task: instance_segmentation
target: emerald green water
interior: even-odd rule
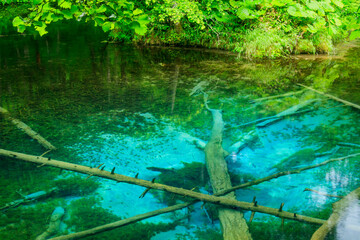
[[[360,105],[360,48],[355,46],[349,50],[344,58],[320,58],[254,62],[242,61],[229,53],[169,48],[143,48],[132,46],[101,43],[101,33],[78,29],[85,34],[71,35],[62,29],[45,38],[34,40],[30,37],[0,37],[0,106],[8,110],[14,118],[20,119],[59,149],[44,155],[55,159],[95,167],[104,164],[104,170],[110,171],[115,167],[117,173],[149,180],[190,189],[197,187],[202,193],[213,194],[204,166],[205,158],[203,151],[196,146],[195,141],[206,143],[211,134],[212,116],[204,107],[203,91],[209,95],[209,107],[222,110],[225,125],[223,147],[231,154],[226,158],[234,185],[264,177],[274,173],[317,164],[330,159],[360,152],[359,121],[359,110],[310,91],[305,91],[293,95],[254,102],[255,99],[303,90],[298,82]],[[0,239],[34,239],[45,230],[51,214],[57,206],[64,208],[65,212],[58,235],[79,231],[168,206],[185,200],[152,190],[142,199],[138,199],[144,188],[64,171],[48,167],[42,167],[12,159],[0,157],[1,207],[22,197],[18,192],[25,195],[58,187],[57,191],[46,198],[0,212]],[[284,202],[284,210],[327,220],[331,213],[331,204],[339,199],[321,195],[303,189],[308,188],[332,195],[345,195],[359,187],[359,157],[354,157],[292,175],[281,177],[261,184],[237,191],[238,200],[251,202],[255,195],[259,205],[277,208]],[[147,219],[141,223],[94,236],[87,239],[120,239],[221,239],[220,228],[214,208],[208,203],[205,211],[197,204],[189,210],[183,210]],[[309,239],[318,226],[287,220],[281,228],[281,219],[257,213],[249,228],[254,239]],[[46,150],[2,116],[0,120],[0,148],[33,155],[42,155]],[[329,239],[356,239],[360,223],[359,203],[354,201]],[[274,115],[308,100],[314,100],[302,109],[308,111],[287,117],[265,127],[245,123]],[[243,148],[238,148],[249,133],[257,138]],[[170,174],[162,173],[153,168],[172,169]],[[249,221],[250,213],[245,211],[245,219]]]

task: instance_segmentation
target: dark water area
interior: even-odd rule
[[[55,30],[48,36],[38,39],[28,36],[0,37],[0,107],[8,110],[12,117],[22,121],[58,148],[43,156],[59,160],[95,167],[102,164],[108,172],[115,167],[117,173],[141,178],[178,187],[213,194],[204,164],[205,155],[202,149],[211,136],[212,118],[204,103],[204,92],[207,96],[210,108],[221,109],[224,121],[223,146],[229,153],[226,159],[234,186],[282,171],[290,171],[360,152],[359,122],[360,110],[297,85],[302,84],[351,102],[360,105],[360,48],[356,42],[343,57],[281,60],[256,62],[241,60],[230,54],[209,50],[130,46],[101,42],[106,39],[98,30],[76,25],[76,31],[68,31],[68,26]],[[0,156],[0,239],[34,239],[46,231],[52,214],[62,216],[55,236],[80,231],[182,202],[183,198],[152,190],[143,198],[138,198],[145,188],[42,166]],[[237,200],[251,202],[255,196],[260,205],[276,208],[285,202],[283,210],[326,220],[332,212],[332,204],[340,199],[320,194],[344,196],[359,187],[360,156],[337,161],[299,173],[285,176],[237,191]],[[87,238],[92,239],[167,239],[222,239],[215,207],[207,203],[203,209],[199,203],[188,209],[162,215],[131,225]],[[319,226],[286,219],[283,227],[280,218],[258,213],[249,227],[253,239],[309,239]],[[19,129],[4,114],[0,116],[0,148],[37,156],[44,154],[47,150]],[[339,223],[327,239],[358,239],[360,228],[359,201],[355,199],[342,213]],[[13,202],[30,194],[42,192],[49,193],[34,201]],[[245,212],[245,219],[249,221],[251,213]]]

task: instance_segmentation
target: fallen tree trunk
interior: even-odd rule
[[[36,132],[34,131],[27,125],[21,121],[12,117],[8,111],[8,110],[5,109],[0,107],[0,113],[2,113],[6,119],[7,119],[13,123],[16,127],[23,131],[32,138],[38,141],[41,145],[47,149],[52,150],[56,150],[56,147],[55,147],[49,142]]]
[[[276,173],[266,177],[249,182],[239,185],[230,188],[217,193],[218,196],[220,196],[236,190],[260,184],[261,183],[266,182],[279,177],[294,174],[298,174],[304,171],[312,169],[326,165],[330,163],[347,159],[358,156],[360,155],[360,153],[355,153],[357,154],[353,154],[342,157],[330,159],[315,165],[312,165],[297,169],[289,171],[284,171]]]
[[[226,162],[224,158],[224,150],[222,146],[223,121],[221,111],[207,108],[212,113],[213,119],[213,125],[210,140],[206,145],[205,149],[206,165],[212,187],[215,194],[231,187],[231,182]],[[218,213],[224,240],[245,240],[252,239],[246,222],[242,212],[224,207],[218,207]],[[223,197],[236,200],[235,192],[231,192]]]
[[[23,196],[23,198],[11,202],[0,208],[0,212],[5,211],[11,208],[14,208],[20,206],[20,205],[32,202],[42,198],[48,197],[50,195],[54,192],[58,190],[56,187],[54,188],[53,188],[48,191],[40,191],[30,194]]]
[[[315,193],[319,195],[330,197],[341,198],[345,197],[343,196],[341,196],[329,194],[323,192],[319,192],[319,191],[312,189],[306,188],[302,191],[306,192],[304,191],[310,191]]]
[[[319,100],[317,99],[310,99],[308,100],[303,102],[289,108],[273,116],[274,117],[270,119],[262,122],[256,125],[258,127],[265,127],[276,122],[277,121],[281,120],[282,118],[287,116],[301,113],[310,111],[311,110],[297,111],[299,110],[313,103],[313,102]]]
[[[180,195],[193,198],[202,201],[216,204],[231,208],[237,208],[245,210],[273,215],[281,218],[310,223],[315,224],[322,224],[326,221],[324,220],[305,216],[285,211],[279,211],[278,209],[262,206],[252,203],[235,200],[217,196],[204,194],[185,189],[170,186],[127,176],[115,173],[113,170],[111,172],[99,169],[71,163],[55,160],[48,158],[9,151],[0,148],[0,156],[2,156],[38,164],[42,166],[50,166],[94,176],[98,176],[103,178],[136,185],[152,189],[156,189],[169,192]]]
[[[329,232],[333,230],[333,229],[337,224],[341,217],[342,213],[351,203],[360,198],[360,187],[359,187],[346,196],[344,198],[333,204],[333,212],[329,218],[312,236],[311,240],[323,240]]]
[[[254,121],[249,122],[236,126],[238,127],[242,127],[257,123],[262,122],[264,122],[257,125],[258,126],[263,127],[260,125],[269,125],[270,123],[274,123],[277,121],[281,120],[281,119],[289,116],[298,115],[300,114],[309,112],[313,111],[311,108],[310,110],[306,110],[300,111],[291,112],[284,114],[280,116],[276,115],[262,118],[254,120]],[[267,124],[265,124],[265,121],[267,121]]]
[[[252,100],[250,101],[253,102],[258,102],[266,100],[268,100],[276,98],[280,98],[294,95],[299,94],[304,92],[304,90],[300,90],[300,91],[293,92],[289,92],[284,94],[271,96],[267,97],[260,98]]]
[[[56,207],[52,214],[50,218],[49,226],[48,227],[42,234],[35,238],[37,239],[34,240],[43,240],[47,239],[58,232],[60,227],[61,221],[65,213],[65,210],[61,207]]]
[[[341,102],[346,105],[356,108],[356,109],[360,109],[360,105],[355,104],[345,100],[339,98],[332,95],[328,94],[325,93],[314,89],[310,87],[306,86],[302,84],[298,84],[298,85],[308,89],[317,93],[321,95],[325,96],[334,100],[337,101]]]
[[[249,132],[244,136],[243,136],[241,140],[235,143],[229,147],[229,153],[233,153],[237,154],[246,147],[256,142],[259,138],[259,137],[256,132],[256,131],[253,130]]]
[[[198,201],[191,201],[193,202],[179,204],[157,210],[143,214],[141,214],[125,219],[114,222],[93,228],[79,232],[74,233],[53,238],[49,239],[52,240],[70,240],[79,239],[90,236],[98,234],[103,232],[108,231],[124,226],[143,220],[152,217],[162,214],[175,211],[189,206]]]

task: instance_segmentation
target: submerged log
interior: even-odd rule
[[[298,114],[310,111],[312,110],[310,110],[298,111],[301,109],[309,105],[318,100],[319,99],[309,99],[309,100],[302,102],[283,111],[273,116],[272,118],[262,122],[256,125],[258,127],[265,127],[276,122],[280,120],[284,117],[296,114]]]
[[[215,196],[218,194],[209,195],[185,189],[179,188],[144,180],[115,173],[111,175],[111,172],[99,169],[71,163],[65,162],[43,157],[31,155],[0,149],[0,156],[2,156],[46,166],[50,166],[58,168],[72,171],[100,177],[116,181],[132,184],[149,188],[156,189],[196,199],[199,201],[207,202],[231,208],[237,208],[245,210],[264,213],[287,219],[314,224],[323,224],[325,220],[299,215],[289,212],[283,211],[279,212],[278,209],[257,205],[256,206],[252,203],[235,200],[223,197]]]
[[[0,211],[5,211],[9,209],[17,207],[23,204],[26,204],[37,200],[43,198],[50,196],[52,193],[58,190],[59,189],[55,187],[47,191],[39,191],[31,194],[25,195],[24,195],[22,199],[19,199],[11,202],[0,208]]]
[[[103,232],[108,231],[124,226],[143,220],[152,217],[162,214],[175,211],[189,206],[195,202],[196,201],[191,201],[193,202],[179,204],[172,206],[153,211],[147,213],[141,214],[128,218],[107,224],[99,226],[79,232],[69,234],[49,239],[52,240],[72,240],[79,239],[90,236],[98,234]]]
[[[32,138],[38,141],[41,145],[47,149],[52,150],[56,150],[56,147],[55,147],[43,137],[33,130],[27,125],[21,121],[17,119],[12,117],[8,111],[8,110],[5,109],[0,107],[0,113],[2,113],[6,119],[10,121],[18,128],[23,131]]]
[[[316,90],[310,87],[306,86],[302,84],[298,84],[298,85],[308,89],[315,92],[319,94],[327,97],[339,102],[341,102],[346,105],[350,106],[357,109],[360,109],[360,105],[355,104],[351,102],[344,100],[329,94],[322,92],[318,90]]]
[[[266,97],[255,99],[250,101],[253,102],[258,102],[262,101],[267,100],[278,98],[286,97],[302,93],[304,92],[304,90],[300,90],[300,91],[293,92],[289,92],[284,94],[277,95]]]
[[[206,165],[212,187],[215,194],[218,192],[232,187],[230,177],[228,171],[227,164],[224,158],[224,151],[222,147],[222,141],[223,125],[224,127],[221,111],[207,108],[212,113],[213,119],[213,125],[210,140],[205,147]],[[246,222],[242,212],[227,208],[219,207],[218,210],[219,218],[224,239],[225,240],[245,240],[252,239]],[[223,197],[236,200],[235,192],[231,192]]]
[[[56,207],[52,214],[50,218],[50,222],[48,228],[42,234],[35,238],[37,239],[34,240],[43,240],[47,239],[58,232],[60,227],[61,221],[65,213],[65,210],[61,207]]]
[[[330,197],[341,198],[345,197],[343,196],[335,195],[324,193],[326,192],[322,192],[312,189],[306,188],[302,191],[306,192],[304,191],[310,191],[315,193],[319,195]]]
[[[360,198],[360,187],[359,187],[346,196],[344,198],[333,204],[333,212],[329,218],[312,236],[311,240],[324,240],[327,235],[327,234],[333,230],[339,221],[343,212],[347,209],[349,205]]]
[[[223,195],[236,190],[260,184],[261,183],[266,182],[279,177],[294,174],[298,174],[304,171],[312,169],[326,165],[330,163],[344,160],[355,157],[360,156],[360,153],[357,153],[353,154],[337,158],[330,159],[315,165],[306,166],[306,167],[299,168],[290,171],[288,170],[276,173],[263,178],[252,181],[232,187],[230,188],[217,193],[216,195],[219,196]]]

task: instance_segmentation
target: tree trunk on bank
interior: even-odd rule
[[[354,203],[354,201],[358,201],[360,197],[360,187],[359,187],[346,196],[341,200],[338,201],[333,204],[333,212],[329,218],[312,236],[311,240],[324,240],[329,232],[330,232],[335,228],[339,221],[341,217],[343,212],[348,208],[350,204]]]
[[[220,110],[209,109],[213,116],[213,125],[211,137],[205,148],[206,164],[214,194],[232,187],[230,178],[226,162],[224,158],[224,150],[222,147],[222,142],[223,122]],[[252,238],[249,232],[248,227],[241,211],[239,211],[223,207],[219,207],[218,210],[219,217],[224,240],[248,240]],[[236,200],[235,192],[231,192],[223,197]]]

